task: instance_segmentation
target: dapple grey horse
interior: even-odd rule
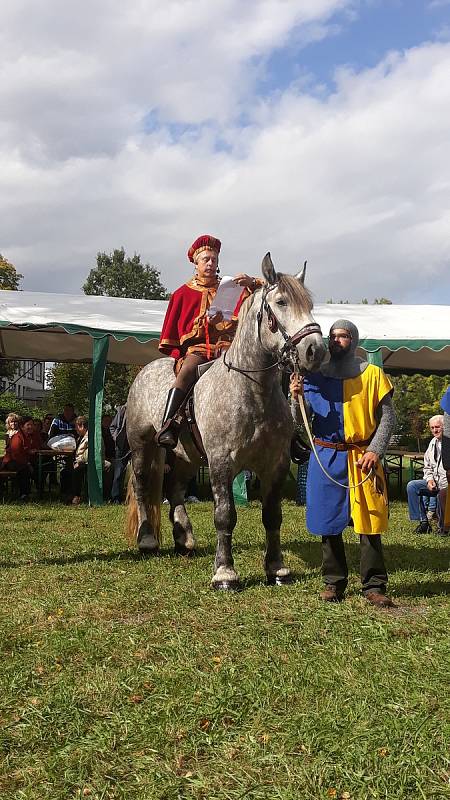
[[[232,491],[233,478],[245,468],[254,471],[260,479],[262,494],[262,518],[266,533],[265,571],[268,583],[290,583],[290,571],[284,564],[280,544],[281,506],[281,490],[290,465],[290,444],[293,433],[293,423],[289,405],[282,392],[279,366],[292,371],[317,369],[326,352],[319,326],[313,321],[311,296],[304,286],[305,267],[297,276],[276,273],[269,253],[263,258],[262,269],[266,284],[246,300],[241,308],[236,335],[225,357],[219,357],[197,382],[194,390],[195,416],[207,456],[214,503],[214,520],[217,533],[217,545],[212,588],[235,591],[240,586],[232,555],[232,533],[237,520]],[[155,433],[160,427],[168,390],[174,381],[173,358],[163,358],[149,364],[139,372],[130,390],[127,403],[127,433],[132,455],[132,472],[128,492],[128,534],[144,554],[157,554],[160,543],[160,509],[164,467],[166,451],[155,444]],[[193,554],[195,544],[191,525],[184,503],[185,488],[201,463],[201,457],[184,423],[167,482],[167,491],[176,553]]]

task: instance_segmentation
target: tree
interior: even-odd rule
[[[140,255],[136,254],[131,258],[127,257],[123,248],[114,250],[110,255],[100,251],[97,255],[97,266],[91,270],[83,286],[84,294],[147,299],[166,299],[169,295],[160,280],[160,272],[154,267],[141,263]],[[92,370],[92,364],[76,364],[56,363],[48,376],[54,408],[61,408],[65,402],[72,402],[79,413],[87,413],[89,406],[89,394]],[[135,376],[138,367],[118,364],[108,364],[105,377],[104,408],[109,411],[124,403],[130,386]]]
[[[111,255],[101,251],[97,255],[97,266],[91,270],[83,286],[83,291],[89,295],[104,295],[114,297],[123,297],[156,300],[167,299],[168,295],[160,280],[160,271],[148,264],[142,264],[140,255],[135,253],[132,258],[126,257],[124,248],[114,250]]]
[[[419,447],[421,438],[429,439],[428,421],[431,416],[441,413],[440,400],[450,382],[449,376],[444,377],[435,375],[425,376],[416,374],[410,376],[402,375],[392,378],[394,389],[393,400],[397,416],[397,433],[402,436],[405,445],[410,438],[409,446]]]
[[[92,372],[92,363],[77,364],[60,362],[55,364],[48,374],[48,384],[51,391],[51,404],[55,411],[62,409],[65,403],[72,402],[78,414],[87,414],[89,410],[89,394]],[[105,411],[111,411],[121,404],[125,402],[129,388],[136,374],[136,367],[118,364],[107,365],[105,380],[104,405]]]
[[[18,291],[20,282],[24,275],[18,273],[14,265],[10,262],[0,253],[0,289],[3,290]],[[18,366],[18,362],[16,361],[5,359],[0,359],[0,377],[5,378],[10,382],[13,378]]]
[[[20,281],[23,277],[23,275],[17,272],[15,266],[11,263],[0,253],[0,290],[7,290],[18,291]]]

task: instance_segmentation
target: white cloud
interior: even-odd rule
[[[280,268],[291,272],[306,256],[310,263],[309,280],[318,299],[388,296],[397,301],[432,299],[443,302],[443,275],[449,263],[450,164],[450,44],[427,44],[403,53],[392,53],[376,68],[356,73],[342,67],[336,73],[336,91],[329,97],[294,85],[271,98],[256,98],[253,91],[261,60],[289,42],[315,37],[320,26],[333,30],[333,12],[356,7],[345,0],[227,0],[187,2],[131,2],[119,5],[108,0],[68,7],[47,0],[30,4],[17,0],[10,5],[9,32],[0,43],[4,59],[0,75],[0,103],[9,112],[0,119],[0,249],[26,275],[25,288],[76,291],[94,262],[96,251],[122,246],[161,267],[166,284],[173,289],[190,273],[185,253],[192,238],[208,230],[223,239],[222,270],[255,272],[268,248]],[[142,126],[152,110],[159,125],[146,134]],[[173,124],[190,126],[184,135],[173,135]],[[244,108],[249,125],[239,128],[238,120]]]

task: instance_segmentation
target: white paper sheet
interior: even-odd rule
[[[213,302],[208,311],[208,316],[212,316],[219,311],[221,311],[224,319],[229,320],[231,319],[235,308],[242,292],[243,288],[234,282],[232,276],[223,276],[221,280]]]

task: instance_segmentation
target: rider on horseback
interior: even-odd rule
[[[162,426],[155,439],[160,446],[172,449],[176,447],[178,440],[178,426],[174,419],[189,391],[197,379],[197,367],[217,358],[230,346],[237,327],[237,315],[242,302],[256,289],[263,284],[262,280],[251,277],[243,273],[236,274],[233,281],[244,288],[230,320],[225,320],[220,311],[211,316],[206,313],[212,304],[219,284],[219,273],[218,260],[221,244],[219,240],[209,235],[203,235],[196,239],[188,250],[188,258],[195,266],[193,278],[175,291],[171,297],[162,329],[159,348],[162,353],[175,359],[175,368],[176,380],[168,395]]]

